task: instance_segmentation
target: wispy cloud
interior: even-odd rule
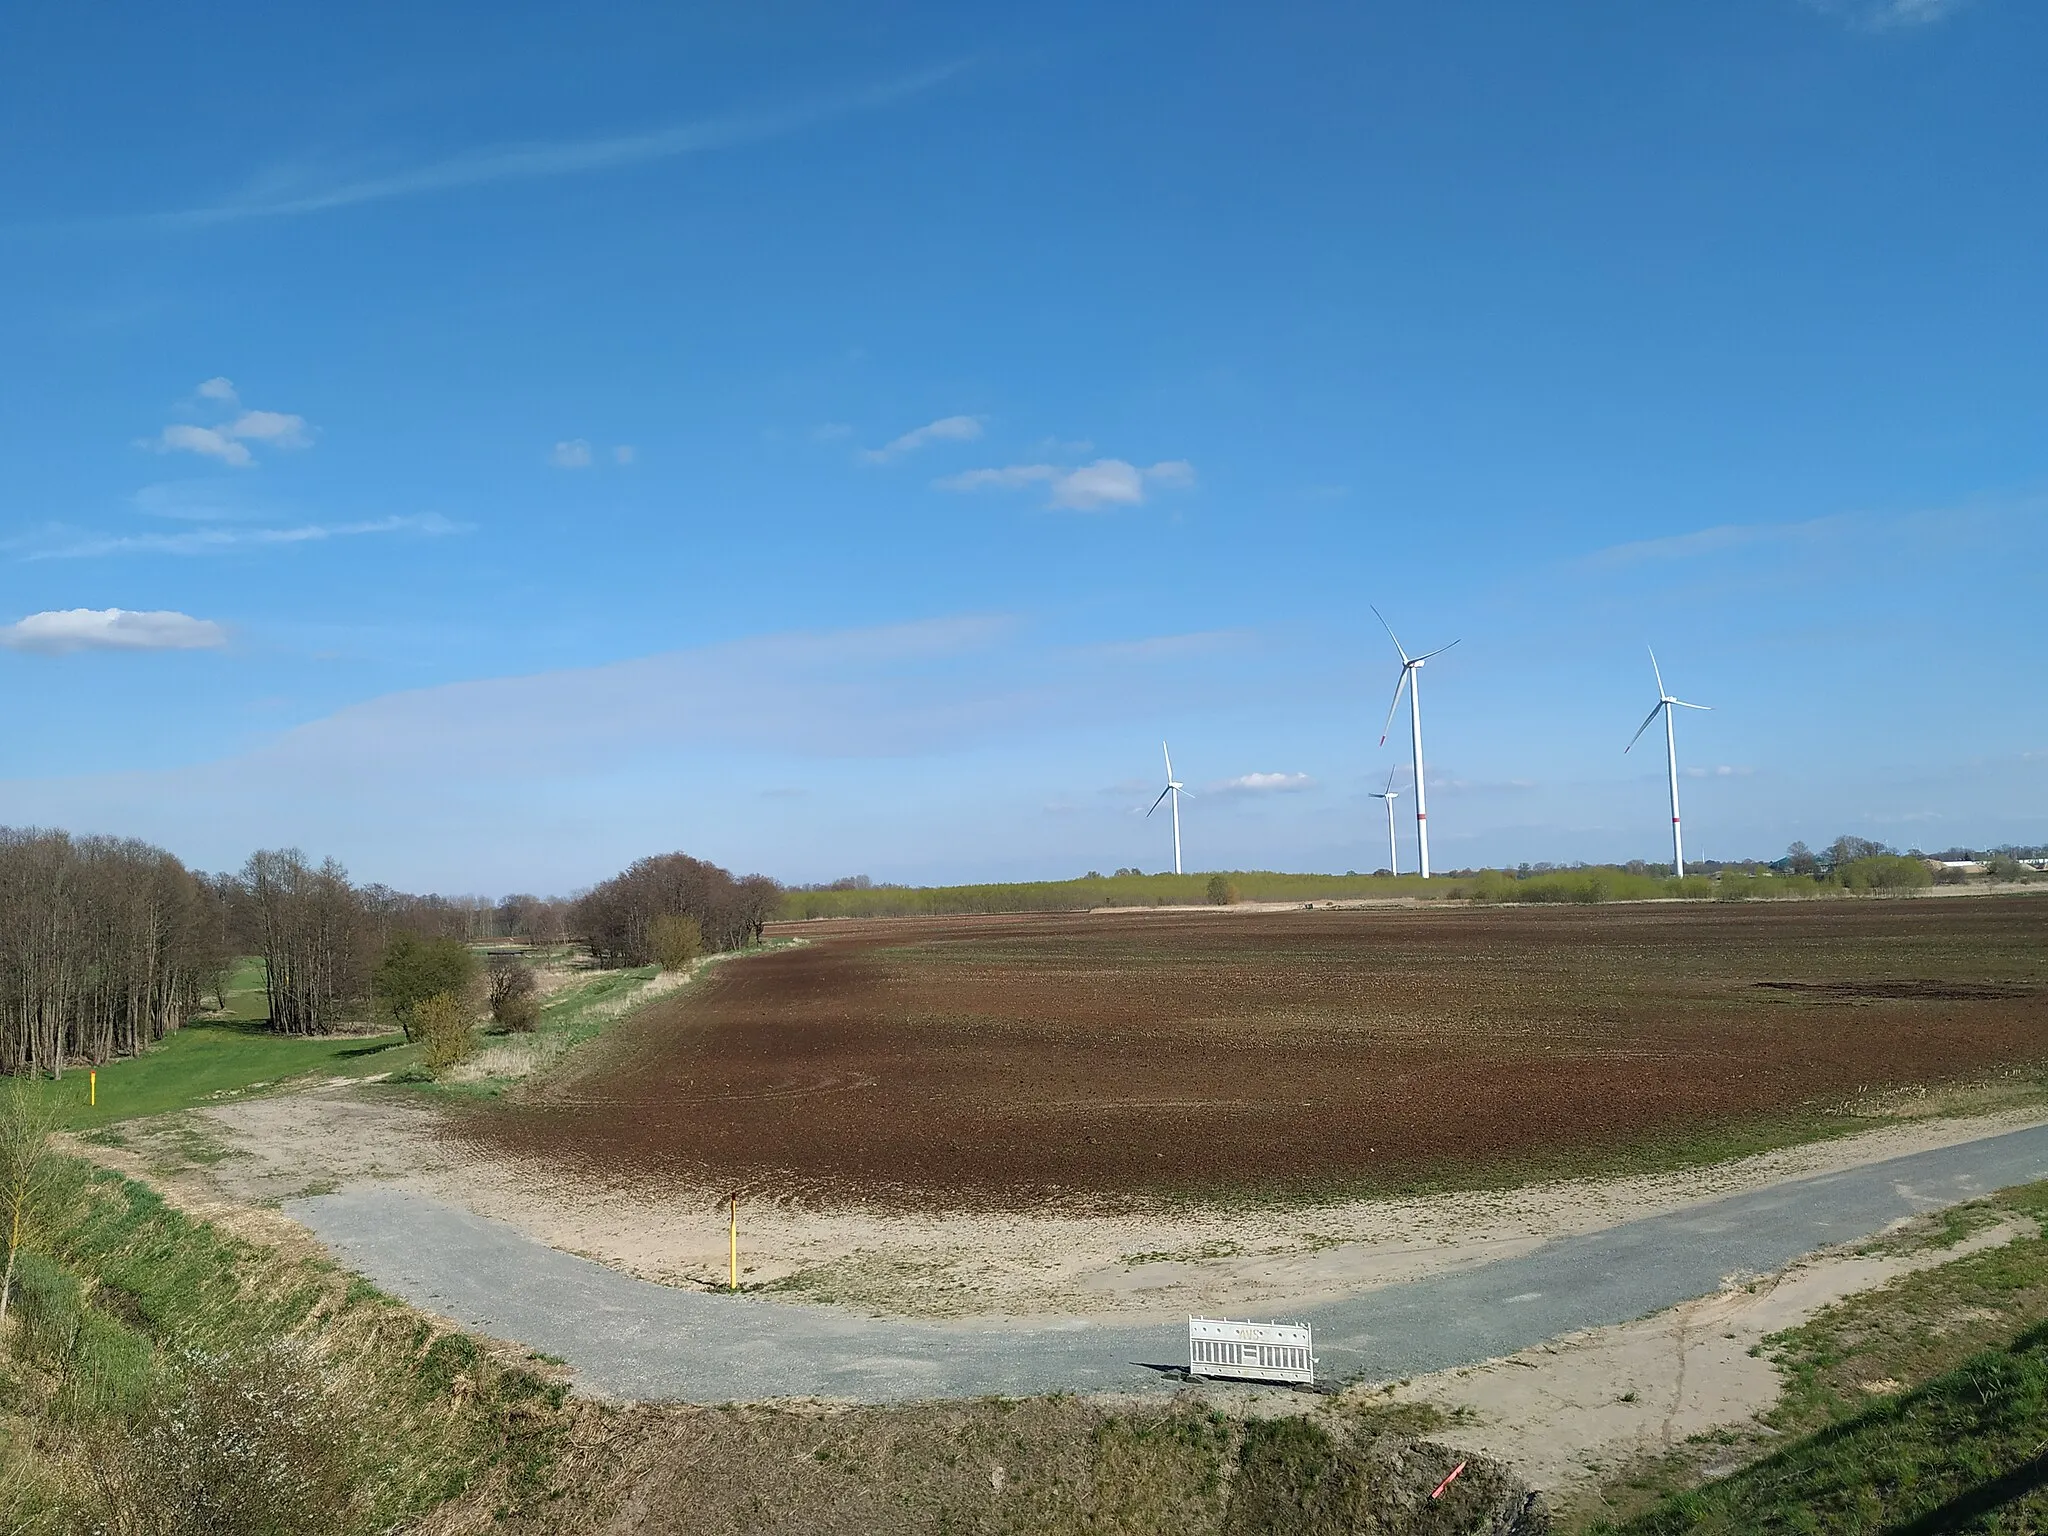
[[[567,469],[588,468],[593,462],[591,444],[583,438],[556,442],[550,454],[550,463],[555,467]]]
[[[1838,19],[1859,30],[1870,31],[1892,31],[1918,28],[1940,22],[1962,9],[1969,0],[1805,0],[1809,8]]]
[[[201,555],[250,548],[289,546],[346,538],[380,535],[442,536],[472,532],[473,525],[455,522],[438,514],[403,515],[339,524],[310,523],[287,527],[201,527],[175,533],[69,536],[66,541],[30,551],[25,557],[32,560],[86,558],[127,554]]]
[[[983,432],[983,418],[978,416],[956,415],[939,419],[903,434],[878,449],[861,450],[859,457],[863,462],[878,464],[885,463],[936,442],[959,442],[979,439]]]
[[[1089,510],[1142,504],[1153,487],[1185,488],[1195,483],[1194,468],[1185,460],[1164,461],[1143,468],[1119,459],[1101,459],[1074,469],[1050,464],[1017,465],[973,470],[934,481],[937,488],[961,493],[993,489],[1016,489],[1042,483],[1050,488],[1049,507],[1072,510]]]
[[[199,400],[215,406],[225,405],[236,413],[226,420],[210,425],[185,422],[166,425],[155,438],[141,440],[137,445],[160,453],[189,452],[213,458],[233,468],[251,468],[256,461],[247,444],[253,442],[279,449],[301,449],[311,446],[311,432],[304,416],[268,410],[241,410],[238,393],[230,380],[218,376],[200,383],[196,392]]]
[[[1595,568],[1613,568],[1648,562],[1685,560],[1757,545],[1815,541],[1850,529],[1855,519],[1838,515],[1785,524],[1726,524],[1682,534],[1619,544],[1593,552],[1574,563]]]
[[[1312,788],[1316,782],[1309,774],[1301,772],[1252,772],[1210,784],[1205,791],[1212,795],[1259,795],[1298,792]]]
[[[1688,767],[1681,770],[1681,776],[1694,779],[1718,778],[1722,779],[1752,777],[1756,771],[1753,767],[1723,764],[1711,768],[1703,767]]]
[[[310,215],[370,203],[485,185],[560,177],[623,168],[789,135],[834,119],[883,108],[923,92],[958,74],[969,61],[958,60],[876,85],[837,93],[796,105],[719,117],[617,137],[517,143],[485,147],[376,175],[301,186],[278,185],[275,177],[262,189],[225,202],[150,216],[149,222],[173,227],[200,227],[247,220]]]
[[[77,609],[39,612],[0,628],[0,645],[13,650],[47,654],[62,654],[88,650],[111,651],[189,650],[217,648],[226,644],[227,635],[220,624],[174,611],[133,611],[111,608],[103,610]]]

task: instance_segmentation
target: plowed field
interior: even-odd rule
[[[2048,1065],[2048,899],[2015,898],[1553,908],[1098,914],[795,925],[806,945],[716,966],[689,989],[626,1022],[579,1072],[465,1123],[464,1134],[613,1181],[734,1182],[757,1190],[988,1205],[1081,1194],[1316,1193],[1626,1166],[1631,1157],[1736,1149],[1823,1131],[1830,1111],[1895,1089]]]

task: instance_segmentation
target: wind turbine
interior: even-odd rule
[[[1420,877],[1427,879],[1430,873],[1423,754],[1419,699],[1419,672],[1425,661],[1460,643],[1455,639],[1448,646],[1411,658],[1402,647],[1382,614],[1375,606],[1371,609],[1381,620],[1402,659],[1402,670],[1380,741],[1383,747],[1404,688],[1408,690],[1410,700],[1419,866]]]
[[[1666,692],[1652,648],[1650,654],[1659,694],[1658,702],[1649,713],[1625,750],[1625,756],[1661,711],[1665,716],[1675,876],[1683,876],[1683,851],[1679,805],[1678,772],[1675,750],[1675,735],[1672,724],[1672,708],[1679,707],[1709,711],[1712,707],[1690,703],[1671,696]]]
[[[1174,850],[1174,873],[1179,876],[1182,872],[1179,806],[1181,794],[1186,793],[1183,784],[1174,778],[1170,757],[1170,750],[1162,743],[1166,769],[1166,785],[1146,813],[1148,818],[1161,802],[1171,796]]]
[[[1395,829],[1395,809],[1393,803],[1399,792],[1391,790],[1396,770],[1390,769],[1387,787],[1383,792],[1371,792],[1373,798],[1380,798],[1385,802],[1389,837],[1390,861],[1390,874],[1398,875],[1398,859]]]

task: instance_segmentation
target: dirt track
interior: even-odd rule
[[[730,1180],[794,1192],[1005,1203],[1064,1193],[1326,1190],[1414,1182],[1490,1164],[1570,1171],[1647,1139],[1674,1138],[2048,1058],[2048,900],[2010,899],[1339,912],[1118,914],[800,925],[806,946],[713,969],[698,986],[625,1024],[597,1059],[520,1105],[467,1117],[463,1133],[614,1182]]]

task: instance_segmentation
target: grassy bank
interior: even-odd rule
[[[66,1160],[45,1211],[46,1238],[26,1257],[0,1365],[0,1409],[8,1455],[0,1468],[0,1527],[12,1532],[201,1529],[343,1531],[386,1529],[480,1489],[506,1510],[541,1496],[569,1419],[560,1385],[463,1335],[447,1331],[320,1258],[243,1240],[172,1209],[146,1187]],[[305,1507],[294,1488],[322,1495],[322,1508]]]
[[[1575,1513],[1574,1525],[1587,1531],[1645,1536],[1755,1532],[2041,1531],[2048,1523],[2048,1237],[2033,1235],[1916,1273],[1827,1309],[1765,1345],[1787,1383],[1781,1401],[1751,1428],[1711,1436],[1633,1471]],[[1949,1212],[1919,1244],[1944,1246],[2003,1217],[2048,1218],[2048,1184],[2036,1183]],[[1747,1463],[1724,1479],[1705,1481],[1701,1467],[1731,1461]]]

